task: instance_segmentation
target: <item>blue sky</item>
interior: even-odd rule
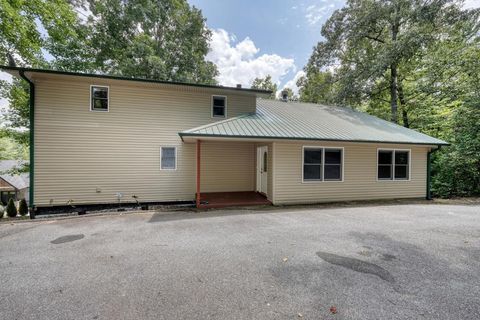
[[[262,0],[258,1],[246,0],[241,1],[233,0],[214,1],[210,0],[188,0],[191,4],[202,10],[203,14],[207,19],[207,26],[214,32],[209,59],[217,64],[221,74],[219,78],[220,83],[226,85],[233,85],[240,82],[243,86],[249,86],[254,77],[270,73],[281,89],[286,84],[292,88],[295,76],[299,76],[311,53],[313,47],[321,38],[320,31],[322,25],[334,11],[344,5],[345,0],[303,0],[299,1],[291,0]]]

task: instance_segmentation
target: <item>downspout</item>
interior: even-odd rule
[[[430,150],[427,154],[427,182],[426,199],[428,200],[432,200],[431,193],[431,155],[435,152],[439,150],[440,150],[441,146],[439,145],[436,149]]]
[[[29,83],[29,204],[30,218],[35,220],[34,203],[34,169],[35,165],[34,160],[35,159],[34,154],[34,121],[35,99],[35,86],[33,82],[26,76],[24,70],[20,70],[19,73],[20,77]]]

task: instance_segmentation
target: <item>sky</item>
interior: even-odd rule
[[[296,80],[303,75],[303,68],[307,62],[315,46],[322,38],[320,32],[323,24],[335,10],[341,8],[346,0],[219,0],[188,0],[190,4],[200,9],[207,20],[207,26],[212,32],[212,38],[210,44],[210,51],[206,58],[217,65],[220,74],[217,79],[220,85],[234,86],[238,84],[249,88],[254,78],[270,74],[280,90],[287,86],[297,92]],[[465,0],[465,8],[480,7],[480,0]],[[0,79],[11,79],[6,73],[0,72]],[[8,104],[5,100],[0,99],[0,110]]]
[[[207,25],[212,31],[211,50],[206,59],[215,62],[220,72],[218,80],[221,85],[232,85],[241,84],[245,87],[249,87],[255,77],[264,77],[269,74],[277,84],[279,89],[288,86],[296,91],[296,80],[303,74],[302,70],[309,58],[315,45],[321,38],[321,26],[335,10],[344,6],[345,0],[263,0],[259,1],[245,0],[241,1],[233,0],[212,1],[208,0],[189,0],[190,3],[200,9],[207,20]]]

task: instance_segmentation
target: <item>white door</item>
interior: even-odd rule
[[[269,170],[268,165],[268,148],[267,146],[263,146],[261,147],[257,147],[257,191],[266,195],[267,193],[268,171]]]

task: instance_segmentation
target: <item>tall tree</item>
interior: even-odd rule
[[[425,49],[437,41],[448,36],[448,31],[466,16],[461,8],[462,1],[452,0],[394,0],[388,1],[366,0],[349,0],[344,8],[335,11],[322,28],[321,34],[326,39],[318,43],[309,61],[308,67],[321,71],[327,67],[335,67],[335,81],[339,87],[336,96],[337,103],[343,104],[352,103],[360,104],[367,98],[387,96],[390,107],[391,121],[398,123],[398,104],[404,107],[404,88],[403,81],[407,75],[401,73],[409,68],[404,66],[419,56],[425,54]]]
[[[214,64],[205,60],[209,47],[208,42],[211,36],[210,30],[206,28],[205,20],[200,10],[188,4],[187,0],[108,0],[102,1],[88,0],[89,8],[92,14],[89,18],[87,24],[91,31],[90,43],[98,70],[105,73],[154,79],[188,82],[214,83],[217,70]]]
[[[273,91],[269,98],[271,99],[275,99],[276,95],[277,88],[277,84],[273,83],[271,75],[268,75],[264,78],[255,78],[252,83],[251,86],[252,89],[257,89]]]

